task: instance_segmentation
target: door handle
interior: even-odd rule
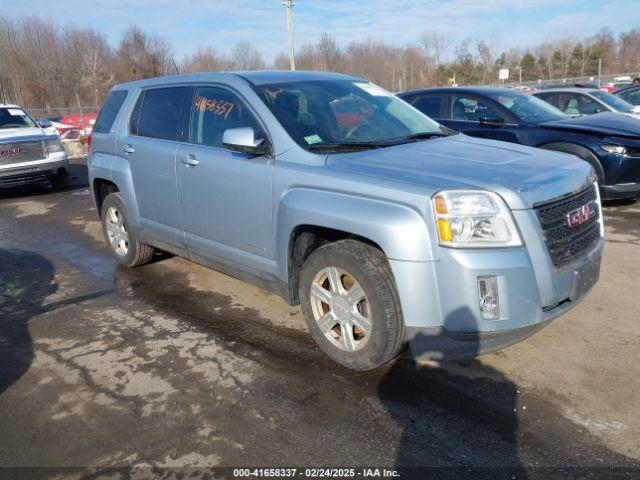
[[[135,148],[134,148],[130,145],[126,145],[122,148],[122,152],[128,155],[133,153],[135,152]]]
[[[199,165],[200,162],[196,159],[195,155],[189,154],[181,158],[181,162],[186,166],[189,167],[193,167]]]

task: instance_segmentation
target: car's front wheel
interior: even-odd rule
[[[154,248],[139,241],[133,231],[129,228],[129,224],[123,199],[119,191],[108,195],[103,202],[101,210],[101,218],[103,229],[107,243],[118,262],[123,265],[129,267],[133,267],[143,265],[151,261],[154,255]]]
[[[312,253],[304,263],[301,274],[299,292],[303,314],[311,335],[322,350],[335,361],[353,370],[367,370],[375,368],[397,356],[403,346],[404,336],[404,326],[399,299],[392,273],[386,258],[380,250],[368,244],[353,240],[341,240],[321,247]]]

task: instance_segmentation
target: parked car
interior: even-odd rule
[[[640,122],[627,116],[609,112],[575,118],[571,117],[539,98],[500,88],[482,87],[458,87],[417,90],[404,93],[399,96],[427,115],[450,128],[477,137],[504,141],[573,154],[590,163],[595,170],[603,197],[609,199],[634,198],[640,195]]]
[[[532,93],[537,97],[553,105],[567,114],[572,116],[585,115],[589,115],[609,111],[631,115],[640,120],[640,107],[635,107],[621,98],[613,94],[596,89],[583,89],[567,88],[565,89],[551,89],[540,92]]]
[[[65,188],[69,186],[68,159],[59,136],[48,134],[45,129],[51,127],[51,122],[45,119],[37,123],[29,115],[24,108],[17,105],[10,105],[0,104],[0,187],[16,185],[47,180],[56,188]]]
[[[637,107],[640,107],[640,84],[638,84],[618,91],[614,94],[623,100]]]
[[[444,128],[378,86],[353,76],[315,72],[243,72],[195,74],[138,81],[114,86],[96,122],[88,164],[90,183],[108,244],[118,262],[131,268],[151,261],[157,247],[275,291],[292,305],[300,303],[309,331],[322,350],[334,360],[357,371],[373,368],[393,358],[408,341],[417,357],[449,358],[494,350],[523,339],[579,303],[597,280],[603,243],[602,213],[592,167],[570,155],[472,138]]]

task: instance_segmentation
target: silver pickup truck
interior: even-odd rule
[[[14,186],[32,182],[49,181],[56,188],[64,188],[69,187],[68,158],[58,135],[46,133],[43,129],[48,124],[38,125],[21,106],[0,104],[0,187],[7,186]]]
[[[408,342],[416,358],[448,359],[490,352],[525,338],[580,302],[597,282],[604,239],[600,197],[591,166],[574,156],[470,137],[447,129],[374,84],[348,75],[311,72],[240,72],[184,75],[126,83],[113,88],[97,120],[88,163],[91,186],[108,244],[119,263],[132,267],[151,261],[156,249],[165,250],[276,292],[292,305],[300,303],[311,336],[330,358],[357,371],[374,368],[395,357]]]

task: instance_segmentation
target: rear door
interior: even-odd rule
[[[159,246],[163,243],[180,247],[184,247],[184,235],[182,231],[178,202],[175,169],[176,154],[182,134],[180,122],[188,87],[179,86],[146,89],[140,93],[130,118],[128,129],[118,138],[117,147],[118,153],[129,161],[143,232],[151,234]]]
[[[178,189],[183,226],[190,255],[193,259],[202,263],[209,263],[221,260],[230,260],[234,266],[264,264],[264,269],[268,270],[274,256],[274,245],[272,215],[272,183],[274,159],[266,156],[253,156],[229,150],[222,143],[224,131],[231,128],[252,127],[261,136],[266,136],[266,132],[254,113],[237,93],[222,86],[205,85],[195,87],[189,97],[188,126],[184,142],[180,146],[177,157],[177,169]]]

